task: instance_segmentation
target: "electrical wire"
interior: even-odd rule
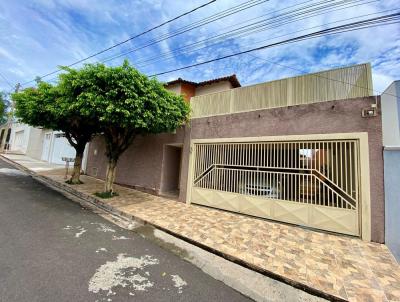
[[[0,76],[3,78],[4,82],[8,84],[11,88],[12,90],[14,88],[12,84],[11,85],[11,81],[10,83],[7,78],[0,72]]]
[[[117,43],[113,45],[86,57],[75,62],[71,64],[67,65],[67,67],[71,67],[103,53],[115,48],[128,42],[139,37],[144,35],[161,27],[167,24],[177,20],[196,11],[209,5],[217,1],[218,0],[212,0],[192,9],[179,15],[160,24],[142,32]],[[39,78],[43,78],[56,73],[60,71],[61,70],[55,70],[55,71],[45,74]],[[36,80],[31,80],[20,85],[25,85],[34,81]]]
[[[346,24],[318,31],[285,40],[242,51],[208,60],[185,66],[166,71],[160,72],[149,76],[151,77],[158,76],[174,72],[191,68],[237,56],[265,49],[297,42],[319,37],[363,29],[379,26],[385,25],[396,24],[400,22],[400,13],[396,13],[392,14],[369,19]]]
[[[169,59],[174,58],[176,54],[189,54],[195,51],[202,50],[209,47],[218,45],[235,38],[240,38],[271,29],[280,27],[284,25],[296,22],[302,20],[332,12],[362,5],[377,1],[379,0],[373,0],[365,2],[364,0],[360,0],[349,7],[347,1],[345,1],[347,6],[343,6],[342,2],[338,7],[335,6],[327,10],[326,7],[319,8],[322,10],[313,11],[311,15],[309,13],[293,18],[289,15],[275,20],[277,16],[272,18],[268,23],[259,28],[236,32],[236,29],[216,35],[212,37],[194,42],[168,51],[146,59],[137,61],[135,65],[138,68],[146,66],[157,61],[164,61],[164,58]],[[213,42],[214,39],[216,41],[212,44],[208,44],[209,42]],[[349,20],[353,18],[349,18],[341,21]],[[327,1],[323,1],[320,3],[324,3]],[[293,19],[286,20],[291,17]],[[206,44],[206,46],[202,45]]]

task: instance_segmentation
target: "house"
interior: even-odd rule
[[[42,160],[54,164],[64,164],[61,157],[75,157],[75,149],[70,145],[62,132],[33,127],[17,121],[10,121],[0,127],[0,150],[3,152],[24,154],[32,158]]]
[[[33,158],[39,158],[41,153],[41,147],[40,143],[42,136],[42,130],[16,121],[8,121],[0,130],[0,146],[2,151],[24,154]]]
[[[180,79],[167,83],[166,88],[184,95],[191,104],[192,112],[190,124],[172,133],[144,136],[137,139],[120,158],[117,170],[116,183],[158,194],[172,196],[176,194],[181,202],[187,202],[332,232],[354,236],[370,241],[384,242],[385,224],[383,169],[381,98],[373,95],[370,63],[352,66],[242,87],[234,76],[200,83],[195,83]],[[104,141],[100,136],[90,143],[86,173],[99,178],[105,178],[106,164]]]
[[[152,135],[136,138],[132,146],[125,151],[119,160],[118,169],[116,179],[117,183],[129,186],[155,194],[161,194],[175,197],[179,196],[181,171],[182,153],[184,143],[187,138],[188,132],[188,128],[180,128],[174,134],[168,133],[157,135]],[[165,84],[166,88],[178,94],[183,95],[186,101],[190,101],[191,97],[217,92],[230,90],[241,86],[235,75],[231,75],[203,82],[195,82],[184,80],[180,78]],[[102,137],[97,137],[90,143],[87,160],[88,164],[85,172],[89,175],[97,177],[104,178],[106,171],[105,147]]]
[[[8,150],[10,145],[9,145],[11,134],[11,122],[7,121],[6,123],[0,125],[0,153],[5,151]]]

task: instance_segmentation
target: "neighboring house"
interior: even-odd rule
[[[0,154],[8,149],[9,149],[9,143],[11,135],[11,124],[13,123],[7,122],[1,125],[0,126]]]
[[[70,145],[62,132],[45,129],[37,128],[18,122],[10,122],[0,127],[0,147],[3,152],[24,154],[32,158],[42,160],[54,164],[65,164],[61,157],[75,157],[75,149]]]
[[[70,145],[63,132],[59,131],[47,130],[43,130],[42,148],[40,149],[42,150],[40,158],[41,160],[46,161],[53,164],[66,164],[62,159],[64,157],[74,158],[76,153],[74,148]]]
[[[382,125],[379,96],[373,96],[371,68],[368,63],[243,87],[237,81],[234,76],[200,83],[194,83],[180,79],[167,83],[166,88],[184,95],[190,103],[193,111],[189,125],[171,133],[139,137],[121,157],[118,164],[116,182],[156,194],[169,195],[177,194],[180,201],[198,204],[250,215],[358,237],[377,242],[384,242],[385,226],[382,139]],[[104,179],[107,163],[103,139],[99,136],[90,143],[86,173]]]
[[[400,261],[400,237],[399,233],[400,229],[400,146],[400,81],[395,81],[385,90],[381,97],[382,117],[383,142],[384,168],[385,198],[385,242],[394,254],[398,261]]]
[[[6,152],[10,152],[24,154],[33,158],[39,158],[41,153],[41,148],[42,130],[25,124],[13,121],[7,123],[7,130],[3,133],[8,133],[3,136],[2,151]],[[1,131],[0,134],[1,137]]]

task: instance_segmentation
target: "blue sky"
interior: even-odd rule
[[[203,3],[208,0],[183,1],[163,0],[122,1],[112,0],[5,0],[0,2],[0,73],[12,83],[25,82],[52,71],[59,65],[66,65],[147,29]],[[200,81],[235,73],[243,85],[247,85],[290,76],[358,63],[372,62],[375,93],[384,90],[393,80],[400,79],[400,24],[381,27],[315,39],[273,48],[161,76],[160,80],[166,81],[181,77],[189,80]],[[118,65],[126,57],[143,72],[149,75],[284,39],[344,23],[338,21],[351,18],[350,22],[389,13],[398,6],[398,0],[375,1],[371,0],[344,0],[348,8],[309,17],[298,21],[285,16],[286,24],[278,24],[249,35],[222,41],[218,43],[204,42],[199,45],[199,49],[165,58],[160,56],[185,45],[206,39],[258,20],[269,20],[294,4],[296,9],[318,2],[301,0],[291,1],[271,0],[247,10],[137,51],[106,64]],[[94,62],[146,44],[150,41],[171,33],[186,25],[246,1],[218,1],[190,15],[89,61]],[[0,76],[0,90],[9,91],[10,87]]]

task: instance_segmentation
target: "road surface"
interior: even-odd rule
[[[37,301],[43,302],[80,301],[184,301],[249,301],[249,299],[229,287],[205,274],[201,270],[151,241],[144,238],[137,233],[121,228],[43,185],[0,159],[0,301],[8,302]]]

